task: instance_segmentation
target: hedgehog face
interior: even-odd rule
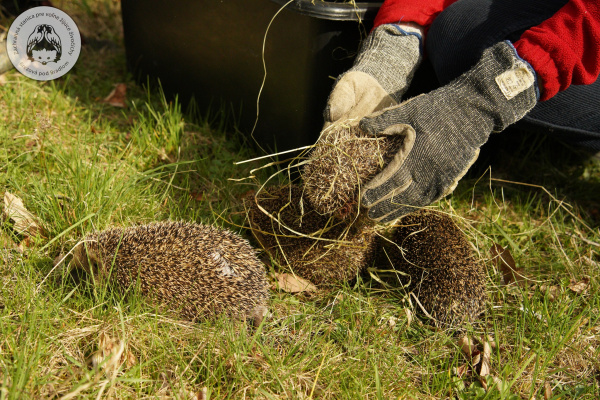
[[[74,267],[83,269],[89,274],[97,274],[100,268],[100,264],[96,256],[96,252],[95,252],[89,248],[86,249],[86,243],[81,243],[74,251],[73,261],[72,262]]]
[[[39,62],[44,65],[45,65],[49,62],[55,62],[57,58],[57,51],[55,50],[50,50],[42,49],[40,50],[32,50],[32,57],[35,61]]]

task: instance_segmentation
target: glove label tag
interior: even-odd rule
[[[496,83],[507,100],[510,100],[533,85],[535,78],[530,70],[524,66],[520,66],[517,68],[506,71],[499,75],[495,79]]]

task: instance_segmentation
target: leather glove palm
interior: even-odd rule
[[[399,103],[411,80],[421,60],[420,47],[421,37],[417,28],[387,24],[378,27],[365,39],[358,54],[353,67],[339,77],[330,95],[324,114],[326,124],[339,120],[361,118],[374,112]]]
[[[430,204],[453,191],[459,181],[478,156],[480,147],[486,142],[491,132],[500,131],[523,117],[537,103],[537,91],[535,83],[535,74],[528,63],[519,58],[511,42],[501,42],[486,50],[479,61],[472,69],[445,86],[361,120],[360,129],[373,135],[405,135],[403,144],[393,159],[383,171],[363,187],[362,203],[368,210],[369,218],[383,222],[389,222],[418,208]]]

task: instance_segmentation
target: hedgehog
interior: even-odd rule
[[[263,249],[282,265],[288,267],[294,273],[320,287],[332,286],[352,279],[374,260],[376,238],[375,230],[369,225],[353,221],[338,221],[317,212],[304,199],[301,186],[296,185],[269,188],[245,202],[251,230]]]
[[[316,211],[326,215],[332,215],[342,219],[357,214],[358,210],[361,185],[369,181],[389,163],[401,145],[403,138],[399,136],[386,136],[374,137],[362,132],[357,125],[359,121],[348,121],[334,123],[323,130],[320,137],[309,155],[309,159],[302,172],[302,177],[307,200]]]
[[[389,263],[400,273],[394,274],[394,279],[417,297],[421,306],[415,307],[422,313],[426,312],[434,318],[434,324],[440,326],[453,326],[469,321],[475,321],[484,310],[486,299],[486,274],[483,266],[479,261],[464,234],[448,215],[430,210],[420,210],[402,218],[390,241],[382,241],[381,246],[384,250],[378,259],[376,266],[383,270],[389,270]]]
[[[121,292],[139,286],[140,293],[159,305],[175,311],[183,318],[193,321],[204,320],[224,313],[234,318],[249,319],[259,324],[266,312],[266,303],[268,299],[268,287],[265,268],[248,241],[228,230],[200,224],[185,222],[166,221],[125,228],[113,228],[87,235],[82,243],[75,247],[72,266],[83,269],[112,284]]]

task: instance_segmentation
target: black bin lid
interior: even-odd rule
[[[270,0],[286,8],[295,11],[301,14],[316,18],[329,20],[348,21],[360,21],[366,18],[371,20],[382,4],[381,0],[376,1],[372,0],[368,0],[360,2],[336,1],[312,0]]]

